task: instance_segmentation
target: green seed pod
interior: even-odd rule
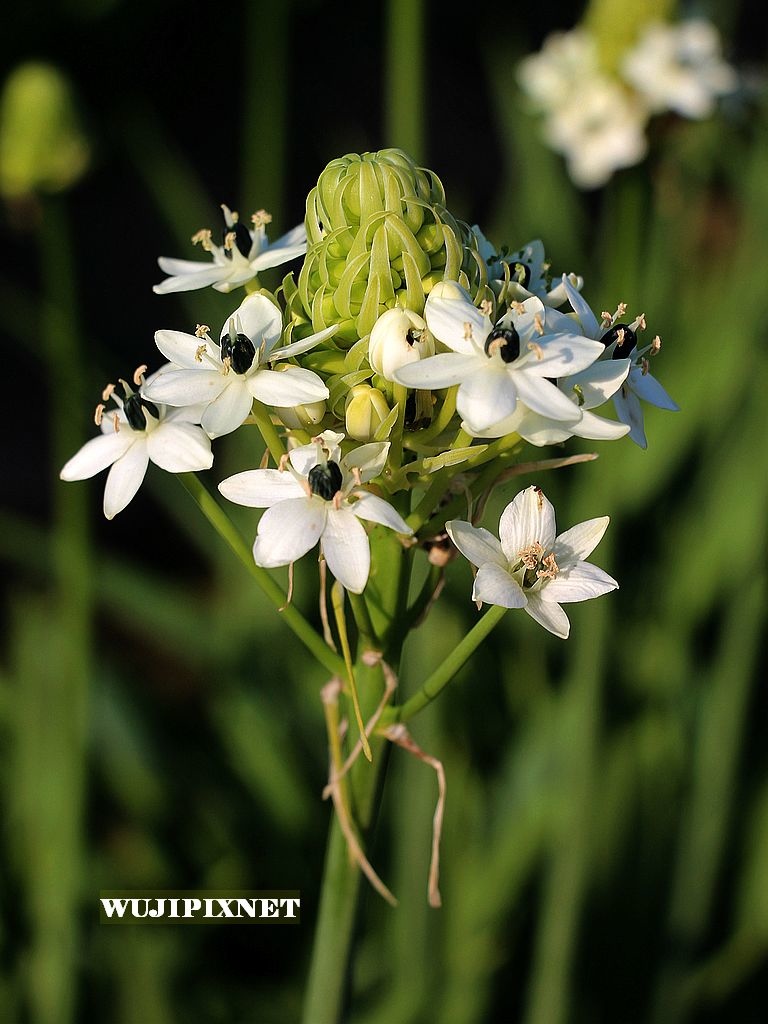
[[[466,224],[455,219],[445,206],[445,193],[435,173],[419,167],[401,150],[390,149],[374,153],[350,154],[330,162],[307,198],[306,227],[309,247],[298,281],[298,294],[315,332],[337,323],[341,328],[334,336],[334,343],[345,348],[369,334],[378,317],[396,305],[420,315],[432,284],[445,279],[459,281],[477,300],[486,297],[487,274],[484,262],[479,258],[475,236]]]

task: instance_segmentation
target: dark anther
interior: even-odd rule
[[[243,334],[238,333],[233,341],[231,334],[224,334],[221,343],[221,355],[222,361],[229,356],[231,368],[238,374],[245,374],[252,366],[256,351],[254,344],[248,337]]]
[[[514,327],[506,328],[495,327],[485,340],[484,353],[490,357],[497,350],[505,363],[511,363],[520,356],[520,337]]]
[[[406,333],[406,340],[409,346],[413,346],[419,338],[420,332],[416,332],[410,327]]]
[[[331,460],[324,464],[319,464],[311,468],[307,477],[311,492],[326,500],[332,500],[335,494],[342,488],[342,474],[338,465]]]
[[[626,358],[636,346],[637,340],[635,332],[626,324],[619,323],[615,325],[602,336],[601,341],[606,347],[618,340],[616,347],[612,354],[612,359]],[[624,332],[620,341],[619,336],[620,332]]]
[[[530,266],[521,262],[515,262],[511,267],[511,278],[526,289],[531,279]]]
[[[236,221],[231,227],[225,226],[223,233],[224,244],[228,234],[234,234],[236,247],[245,258],[249,257],[252,244],[251,234],[242,222]],[[225,248],[225,255],[231,259],[232,255],[231,251]]]
[[[145,430],[147,425],[146,416],[144,410],[157,419],[159,419],[159,412],[156,406],[151,402],[145,399],[140,394],[136,393],[129,396],[124,400],[123,409],[127,420],[131,428],[136,431],[141,431]]]

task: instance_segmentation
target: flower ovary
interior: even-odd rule
[[[311,492],[326,500],[332,500],[336,493],[342,488],[342,473],[338,464],[330,460],[326,463],[316,465],[308,472],[308,481]]]
[[[611,358],[615,359],[626,358],[636,346],[637,340],[635,333],[627,324],[619,323],[610,328],[600,339],[606,348],[614,342],[617,342]]]
[[[124,400],[123,409],[127,420],[131,428],[136,431],[146,431],[147,423],[145,410],[156,419],[160,419],[158,410],[154,403],[144,399],[140,394],[136,393],[130,395]]]
[[[227,237],[233,234],[235,244],[241,255],[247,259],[249,257],[252,244],[252,241],[250,233],[244,224],[238,220],[233,223],[231,227],[225,226],[223,230],[224,253],[227,258],[232,259],[232,251],[226,247]]]
[[[485,341],[484,352],[490,359],[497,351],[504,363],[511,363],[520,356],[520,338],[514,327],[504,328],[495,327],[490,333]]]
[[[222,362],[229,357],[231,366],[235,373],[244,374],[251,368],[256,352],[255,344],[244,334],[238,333],[233,338],[231,332],[222,337],[221,348],[221,354]]]

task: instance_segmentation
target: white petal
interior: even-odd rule
[[[271,360],[274,361],[292,357],[303,353],[309,350],[335,334],[339,330],[338,325],[332,325],[332,326],[303,339],[298,340],[276,349],[271,352]]]
[[[575,334],[558,334],[547,337],[543,336],[530,343],[538,346],[530,351],[524,363],[526,373],[539,377],[556,378],[572,375],[585,369],[595,362],[604,351],[604,346],[600,343]]]
[[[615,440],[627,435],[630,429],[629,425],[602,417],[587,411],[582,411],[582,416],[580,421],[569,428],[573,435],[593,440]]]
[[[490,320],[466,298],[443,297],[433,289],[426,303],[424,317],[432,334],[454,352],[467,355],[478,352],[482,354],[485,341],[492,327]]]
[[[266,370],[258,370],[247,377],[247,387],[253,397],[265,404],[280,407],[291,407],[328,398],[329,394],[327,387],[319,376],[311,370],[291,366],[282,371]]]
[[[363,527],[351,512],[344,509],[335,509],[329,505],[325,528],[322,535],[321,546],[330,570],[338,581],[348,590],[353,593],[361,593],[367,581],[370,569],[370,547],[368,537]]]
[[[60,479],[67,481],[89,479],[121,458],[136,439],[135,433],[123,425],[120,431],[103,434],[88,441],[65,465],[60,472]]]
[[[304,496],[308,497],[304,489],[291,473],[274,469],[265,469],[241,472],[219,482],[218,488],[222,495],[231,501],[249,507],[268,508],[280,502]]]
[[[569,529],[556,538],[553,547],[556,559],[561,568],[565,568],[569,563],[575,563],[588,557],[599,543],[605,533],[610,521],[609,516],[604,516],[585,521]]]
[[[560,379],[559,387],[570,397],[581,396],[582,401],[581,410],[589,410],[602,404],[616,392],[626,378],[630,367],[630,359],[607,359],[596,362],[582,372]],[[577,386],[579,391],[574,391]]]
[[[547,582],[541,589],[541,599],[548,604],[554,602],[575,602],[595,598],[618,588],[618,583],[601,569],[587,562],[579,562],[561,571],[555,579]]]
[[[138,490],[144,478],[149,460],[146,441],[142,438],[136,441],[113,465],[109,472],[105,487],[103,508],[106,518],[111,519],[126,507]]]
[[[485,365],[474,362],[471,373],[461,381],[457,397],[457,411],[473,430],[484,430],[512,415],[515,410],[517,399],[517,374],[513,377],[499,359],[486,359]]]
[[[237,429],[243,422],[250,412],[252,405],[252,396],[244,379],[230,374],[227,379],[229,383],[214,401],[209,405],[204,414],[201,422],[204,430],[213,437],[221,436]]]
[[[385,500],[369,492],[356,491],[355,494],[359,500],[346,506],[357,518],[383,525],[401,534],[410,535],[413,531],[394,508]]]
[[[446,523],[446,529],[452,541],[459,551],[474,565],[478,567],[491,562],[507,571],[508,563],[497,538],[487,530],[483,528],[477,528],[468,523],[461,520],[454,520]]]
[[[166,471],[174,473],[203,470],[211,467],[213,463],[210,440],[202,428],[186,423],[176,423],[163,421],[147,435],[147,450],[151,461]]]
[[[206,287],[213,284],[220,283],[226,279],[229,273],[228,268],[214,265],[192,273],[187,273],[170,277],[153,287],[153,291],[157,294],[162,294],[193,290]]]
[[[519,585],[506,570],[495,564],[488,563],[481,566],[475,578],[472,595],[473,600],[508,608],[516,608],[525,607],[527,600]]]
[[[562,639],[567,639],[570,629],[570,624],[567,616],[558,603],[544,603],[537,594],[530,594],[525,609],[530,616],[547,630]]]
[[[531,410],[551,419],[574,423],[580,419],[580,413],[576,405],[555,385],[549,381],[536,376],[530,375],[526,370],[511,373],[520,398]]]
[[[383,471],[390,448],[390,442],[371,442],[354,449],[340,461],[342,470],[350,471],[354,468],[359,469],[361,481],[365,483],[373,479]]]
[[[640,371],[632,373],[629,383],[630,387],[640,399],[659,408],[671,411],[679,411],[680,408],[668,394],[661,384],[649,373],[644,374]]]
[[[199,371],[211,368],[209,363],[203,364],[197,356],[201,346],[205,346],[209,354],[214,358],[215,362],[220,363],[219,349],[210,342],[206,342],[199,337],[182,332],[169,330],[160,330],[155,333],[155,342],[159,350],[174,366]],[[147,380],[147,387],[153,382]]]
[[[267,510],[261,519],[253,549],[255,564],[269,568],[288,564],[301,557],[317,543],[325,526],[327,504],[322,500],[305,496],[280,502]]]
[[[477,369],[481,359],[486,357],[475,354],[463,355],[451,352],[435,355],[423,360],[400,367],[395,374],[396,381],[408,387],[424,390],[440,389],[460,383],[468,374]]]
[[[537,542],[548,552],[552,547],[556,535],[555,514],[553,506],[538,487],[531,486],[518,494],[502,513],[499,525],[501,547],[509,563],[513,566],[519,559],[520,552]]]
[[[647,440],[644,428],[643,410],[640,401],[625,383],[619,391],[615,393],[612,400],[619,419],[630,426],[629,436],[635,443],[643,449],[647,449]]]
[[[257,293],[246,297],[223,326],[221,333],[221,339],[228,334],[230,321],[234,320],[236,331],[243,334],[251,340],[257,349],[265,340],[268,353],[282,335],[282,316],[280,310],[264,295]]]
[[[166,370],[142,387],[142,395],[151,401],[174,406],[190,406],[214,401],[228,385],[228,377],[215,370],[193,369]]]
[[[562,284],[572,308],[576,313],[586,336],[597,340],[602,332],[596,317],[587,303],[565,274],[562,278]]]
[[[198,260],[192,260],[163,257],[159,257],[157,261],[161,270],[167,274],[175,276],[194,273],[210,269],[210,263],[206,263]]]

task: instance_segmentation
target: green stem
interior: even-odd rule
[[[424,0],[388,0],[386,26],[387,30],[385,100],[386,126],[390,145],[403,149],[418,160],[424,160],[424,77],[425,71],[424,48]]]
[[[499,606],[492,606],[482,617],[462,640],[453,651],[432,674],[417,693],[398,709],[393,709],[392,716],[398,721],[407,722],[434,700],[464,665],[469,658],[503,617],[507,609]]]
[[[286,596],[267,571],[256,565],[246,542],[225,512],[194,473],[177,474],[179,480],[195,501],[205,517],[242,563],[255,580],[264,594],[281,613],[282,619],[320,663],[334,675],[341,675],[345,672],[344,660],[329,648],[324,641],[295,607],[287,602]]]
[[[283,445],[266,407],[256,400],[253,405],[253,418],[272,457],[278,467],[285,452]]]

